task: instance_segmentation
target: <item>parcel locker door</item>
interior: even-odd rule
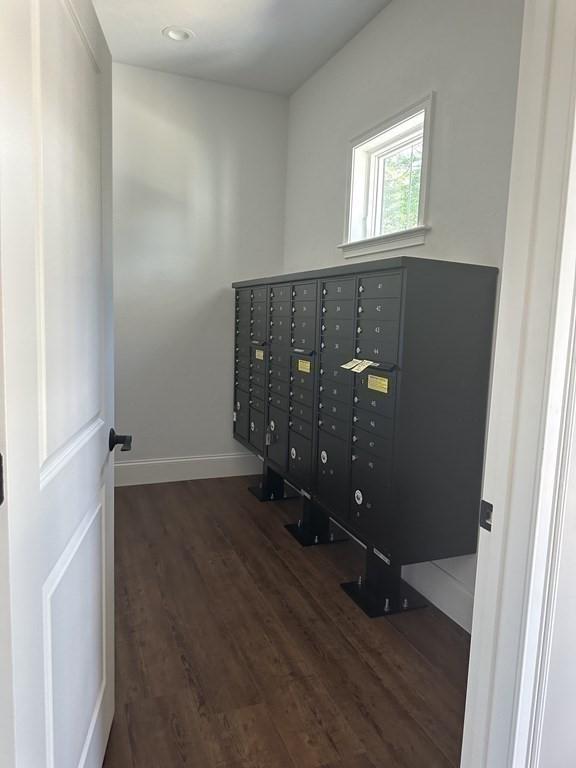
[[[385,540],[389,532],[391,524],[390,515],[390,490],[392,466],[389,453],[384,456],[378,456],[353,449],[351,468],[351,519],[357,529],[369,539],[380,541]]]
[[[248,392],[236,390],[234,410],[235,416],[234,430],[236,435],[237,435],[245,440],[249,440],[249,396]]]
[[[269,407],[268,430],[270,442],[268,448],[268,458],[284,470],[287,470],[288,447],[288,425],[289,417],[288,413],[274,407]]]
[[[289,431],[289,475],[300,488],[309,488],[311,484],[312,446],[311,441],[292,431]]]
[[[265,435],[265,419],[264,414],[250,407],[250,415],[249,420],[250,432],[249,441],[260,453],[264,453]]]
[[[348,451],[346,442],[321,431],[318,440],[317,481],[317,493],[320,503],[329,511],[338,517],[345,520],[348,515],[349,498],[348,493]]]

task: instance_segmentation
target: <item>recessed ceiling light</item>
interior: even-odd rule
[[[174,25],[170,25],[162,29],[162,34],[166,37],[173,41],[180,42],[186,41],[193,37],[194,33],[191,30],[184,27]]]

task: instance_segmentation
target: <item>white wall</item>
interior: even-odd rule
[[[291,97],[285,241],[285,270],[302,269],[341,263],[343,259],[336,246],[343,238],[348,143],[352,139],[435,90],[436,104],[432,139],[429,223],[432,227],[426,245],[413,249],[416,256],[500,265],[502,257],[521,28],[522,0],[394,0],[374,20]]]
[[[344,263],[337,245],[343,238],[348,145],[351,139],[434,91],[436,96],[431,145],[431,170],[428,223],[432,226],[425,245],[394,252],[428,257],[500,266],[502,260],[517,81],[523,0],[394,0],[374,20],[293,95],[290,102],[284,269],[290,271]],[[475,568],[475,556],[406,568],[405,575],[411,583],[468,630],[471,625]]]
[[[115,275],[117,429],[134,434],[134,449],[117,471],[117,482],[128,484],[257,471],[259,463],[238,448],[231,431],[233,343],[233,295],[229,284],[236,279],[281,271],[285,180],[287,100],[278,96],[122,65],[114,65],[114,91]]]

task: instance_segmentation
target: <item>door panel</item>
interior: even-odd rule
[[[288,413],[271,406],[269,410],[268,427],[268,431],[270,435],[270,443],[267,454],[269,459],[285,470],[287,466],[288,448],[288,427],[289,417]]]
[[[311,483],[312,445],[311,441],[290,430],[289,439],[289,472],[291,476],[297,484],[304,488],[308,488]]]
[[[346,442],[336,438],[324,432],[319,432],[318,444],[317,476],[318,488],[318,495],[321,502],[327,509],[344,520],[347,516],[349,502],[348,491],[348,452]]]
[[[9,522],[10,592],[10,633],[16,638],[9,661],[13,679],[13,752],[7,764],[53,768],[101,766],[113,713],[113,466],[108,449],[108,431],[113,424],[113,333],[111,265],[111,61],[90,0],[7,0],[3,3],[0,42],[3,59],[3,93],[8,107],[2,114],[3,163],[0,186],[2,344],[6,463],[6,500],[4,512]]]

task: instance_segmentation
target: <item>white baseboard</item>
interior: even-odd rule
[[[441,611],[447,615],[470,634],[472,626],[472,617],[474,597],[462,582],[446,571],[438,563],[430,562],[415,565],[405,566],[402,570],[402,577]]]
[[[248,453],[236,453],[212,456],[178,457],[122,462],[117,462],[115,466],[115,483],[117,487],[123,486],[140,485],[202,479],[227,477],[257,474],[261,472],[261,461],[255,456]]]

